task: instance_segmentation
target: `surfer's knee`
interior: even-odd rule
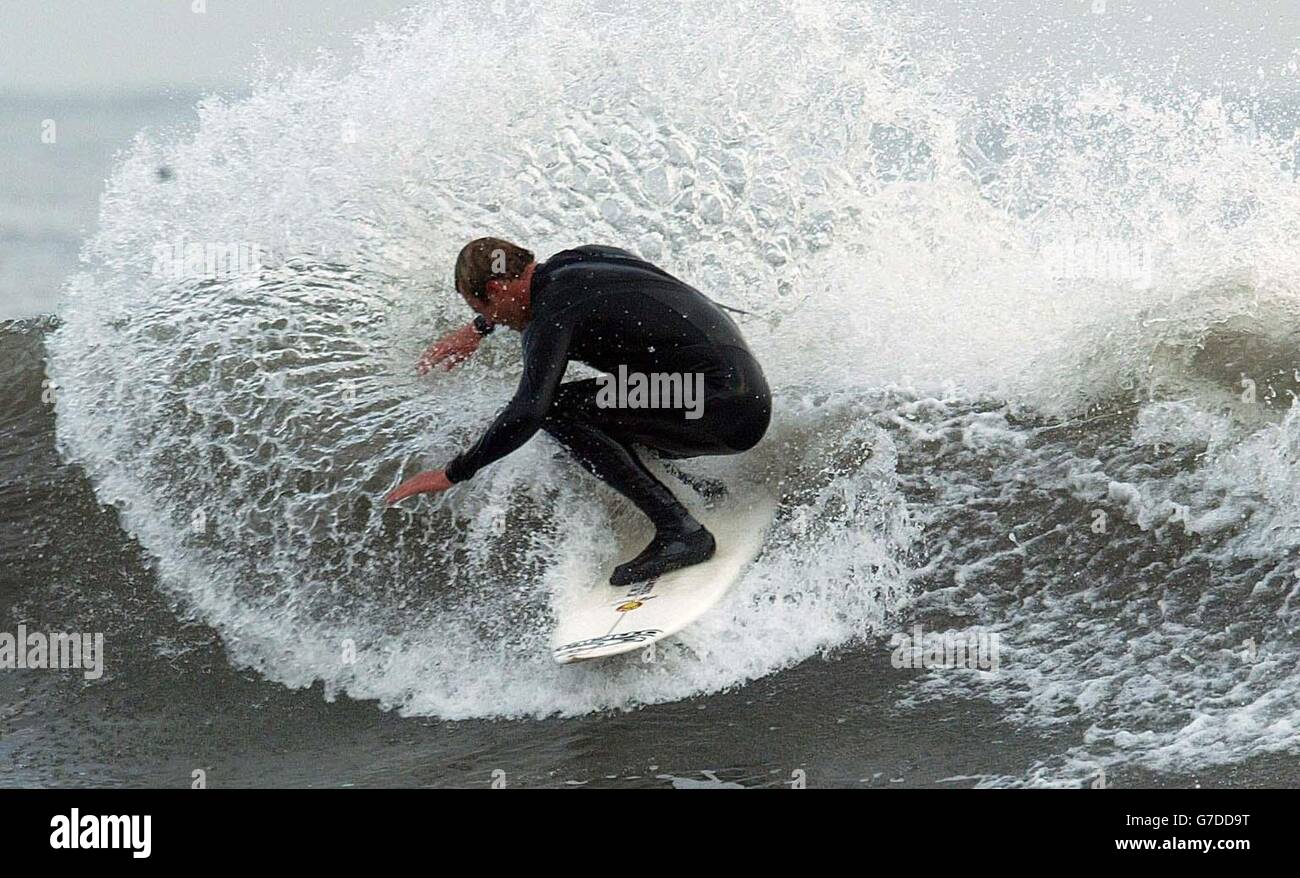
[[[727,447],[734,453],[745,452],[757,445],[765,435],[770,425],[771,415],[770,398],[747,400],[743,405],[731,405],[724,421],[726,428],[724,439]]]

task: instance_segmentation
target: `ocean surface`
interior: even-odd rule
[[[1294,99],[1189,88],[1157,59],[1132,76],[1046,77],[981,91],[926,17],[891,4],[722,2],[641,11],[581,0],[561,13],[525,3],[507,24],[484,4],[439,4],[366,35],[358,62],[274,74],[238,95],[0,100],[0,631],[102,633],[104,671],[0,669],[0,785],[190,785],[199,770],[209,786],[1293,786],[1300,782],[1300,408],[1300,191]],[[444,497],[386,511],[378,500],[402,476],[451,458],[505,402],[518,378],[517,337],[500,332],[461,370],[419,379],[412,366],[426,343],[468,317],[450,286],[454,253],[480,233],[517,239],[543,255],[587,241],[627,246],[735,308],[776,393],[773,425],[764,443],[740,457],[686,462],[692,472],[773,491],[781,508],[759,558],[718,608],[653,654],[559,668],[547,650],[559,570],[607,566],[609,527],[627,508],[540,438]],[[945,653],[900,661],[899,641],[917,634],[995,648],[996,662],[962,662]],[[477,63],[504,44],[514,64]]]

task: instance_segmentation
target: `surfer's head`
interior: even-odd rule
[[[536,264],[534,254],[526,249],[503,239],[486,237],[473,240],[463,247],[458,256],[455,269],[455,282],[457,290],[475,311],[494,323],[500,323],[515,329],[522,329],[530,316],[530,286],[532,272]]]

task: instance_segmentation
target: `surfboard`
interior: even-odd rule
[[[553,657],[562,665],[637,651],[681,631],[713,607],[756,557],[775,514],[776,502],[769,496],[752,494],[728,499],[713,510],[692,508],[692,512],[714,535],[718,550],[709,561],[665,574],[655,579],[615,589],[608,581],[613,565],[590,578],[576,578],[560,585],[554,603],[557,622],[552,639]],[[653,535],[647,523],[618,531],[619,564],[634,557]]]

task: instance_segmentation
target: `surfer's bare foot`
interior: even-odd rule
[[[702,525],[696,524],[695,529],[658,533],[648,546],[634,559],[617,567],[610,578],[610,584],[617,588],[660,576],[669,572],[709,560],[716,552],[716,543],[712,534]]]

